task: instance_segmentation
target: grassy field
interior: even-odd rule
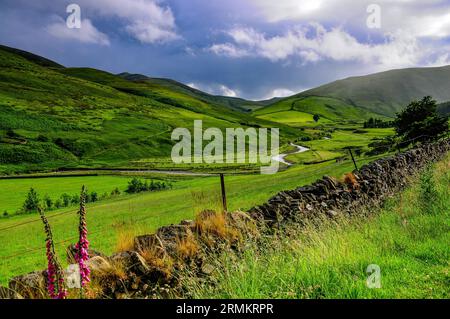
[[[35,189],[42,199],[46,194],[54,201],[60,197],[64,193],[71,195],[79,193],[81,189],[81,185],[85,185],[89,192],[96,192],[100,195],[106,192],[110,194],[117,186],[122,193],[126,188],[128,181],[132,178],[123,176],[87,176],[83,177],[64,177],[42,178],[6,179],[0,179],[0,189],[8,190],[0,193],[0,211],[2,214],[5,210],[11,214],[15,212],[22,207],[22,204],[25,199],[28,192],[31,187]]]
[[[389,128],[383,129],[371,129],[357,130],[354,128],[343,127],[341,128],[333,129],[332,133],[327,133],[328,137],[323,137],[323,138],[310,141],[303,141],[299,142],[303,146],[310,148],[311,151],[289,155],[285,158],[290,162],[297,163],[309,164],[331,160],[343,157],[349,157],[349,153],[345,148],[350,147],[361,150],[361,152],[366,152],[371,149],[367,146],[375,139],[382,138],[394,134],[393,129]]]
[[[414,185],[395,198],[389,201],[379,213],[363,218],[343,219],[337,223],[324,223],[319,227],[308,226],[302,230],[293,229],[290,236],[281,236],[279,241],[271,240],[257,249],[247,249],[242,257],[225,256],[221,262],[225,265],[223,270],[217,270],[214,285],[194,286],[192,292],[194,298],[394,298],[450,298],[449,276],[450,266],[450,172],[450,154],[446,159],[436,165],[430,181],[425,172],[420,179],[416,177]],[[369,289],[366,283],[368,276],[365,269],[372,264],[378,265],[381,271],[380,283],[381,289]],[[424,194],[434,193],[428,190],[434,186],[437,191],[436,199],[424,206]]]
[[[217,209],[220,183],[218,177],[198,177],[177,181],[172,190],[123,196],[88,205],[88,217],[89,237],[92,248],[109,254],[115,250],[119,236],[125,232],[131,232],[136,235],[152,232],[158,227],[192,218],[200,211],[207,208]],[[226,185],[229,210],[246,209],[264,202],[279,191],[310,183],[326,174],[339,177],[354,168],[350,160],[342,163],[326,163],[306,166],[296,165],[275,175],[258,175],[226,176]],[[2,246],[0,253],[0,283],[4,284],[10,277],[45,267],[44,242],[44,235],[41,223],[37,215],[23,215],[0,219],[0,239]],[[48,215],[60,256],[64,256],[66,246],[77,239],[77,222],[76,207],[49,212]],[[376,157],[359,159],[359,164],[374,160]],[[199,196],[211,199],[206,202],[196,200]],[[52,186],[58,190],[58,182]]]
[[[246,112],[236,110],[244,100],[215,97],[193,90],[169,80],[132,82],[115,75],[95,69],[79,68],[48,67],[0,47],[0,174],[8,174],[34,172],[64,167],[114,167],[131,165],[132,161],[149,158],[169,158],[172,149],[171,133],[173,129],[179,127],[191,129],[195,120],[202,120],[204,127],[216,127],[221,129],[237,127],[279,127],[281,131],[281,139],[284,140],[306,135],[304,132],[286,125],[257,118]]]

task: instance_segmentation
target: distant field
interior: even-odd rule
[[[348,130],[338,129],[331,133],[331,138],[324,138],[312,141],[300,142],[304,146],[310,148],[310,152],[301,153],[289,155],[285,158],[289,161],[295,163],[312,163],[325,161],[335,159],[344,156],[349,156],[349,152],[343,148],[348,147],[360,148],[363,152],[370,150],[367,146],[373,139],[385,137],[393,134],[393,129],[389,128],[384,129],[365,129],[363,133],[355,133],[354,130]]]
[[[264,119],[276,122],[278,122],[293,126],[297,126],[307,124],[317,125],[313,118],[313,114],[295,111],[280,111],[282,112],[268,113],[257,117]],[[330,123],[330,121],[326,119],[322,118],[322,119],[318,121],[322,124],[323,123]]]
[[[7,190],[0,193],[0,214],[7,210],[10,214],[21,208],[23,203],[30,188],[33,187],[38,193],[42,199],[45,195],[49,195],[54,201],[64,193],[71,195],[79,193],[82,185],[86,186],[89,192],[95,191],[100,195],[106,192],[109,194],[114,188],[118,187],[120,191],[124,191],[130,178],[119,176],[86,176],[84,177],[64,177],[42,178],[18,179],[0,179],[0,189]]]

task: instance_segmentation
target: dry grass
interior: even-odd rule
[[[195,235],[190,234],[186,237],[181,239],[177,239],[177,248],[176,248],[178,256],[181,259],[190,259],[194,258],[199,251],[199,245],[197,241],[194,236]]]
[[[227,220],[226,213],[218,213],[214,211],[205,211],[202,213],[197,215],[195,222],[195,228],[197,232],[201,235],[207,235],[211,234],[229,241],[231,242],[241,239],[241,234],[239,230],[229,225]]]
[[[359,187],[359,183],[358,183],[354,174],[350,172],[351,173],[346,173],[343,178],[343,181],[349,188],[354,189],[358,189]]]
[[[123,227],[119,227],[116,233],[117,235],[117,240],[115,250],[117,252],[122,252],[134,250],[134,239],[138,233],[138,229],[129,227],[127,228]]]
[[[156,246],[152,246],[144,249],[140,251],[140,254],[148,265],[153,268],[157,269],[163,273],[165,278],[169,278],[172,274],[174,266],[174,260],[167,254],[163,250]]]

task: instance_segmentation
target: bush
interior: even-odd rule
[[[138,193],[146,191],[155,191],[172,188],[170,187],[172,187],[171,183],[167,184],[165,182],[155,181],[151,180],[149,184],[146,180],[146,182],[144,182],[140,179],[135,177],[128,183],[128,188],[124,191],[130,194],[134,193]]]
[[[63,205],[61,201],[61,199],[58,199],[55,201],[55,205],[54,203],[55,208],[61,208]]]
[[[3,217],[8,217],[9,215],[9,213],[5,210],[3,213]]]
[[[115,189],[111,191],[111,196],[116,196],[121,194],[120,190],[118,190],[120,189],[116,187]]]
[[[64,207],[68,207],[71,203],[72,198],[69,194],[65,193],[63,194],[62,194],[60,198],[62,202],[62,204]]]
[[[47,193],[44,198],[44,202],[46,209],[47,210],[51,210],[53,207],[53,201],[49,196]]]
[[[95,202],[98,201],[98,194],[95,192],[91,192],[90,196],[91,202]]]
[[[28,191],[27,197],[23,205],[23,211],[27,213],[33,212],[37,212],[37,211],[39,207],[39,201],[40,203],[39,197],[36,191],[32,188],[30,188],[29,193]]]

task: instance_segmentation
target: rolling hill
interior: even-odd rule
[[[445,102],[450,100],[450,66],[426,68],[414,68],[394,70],[364,76],[354,77],[336,81],[301,93],[289,98],[291,100],[295,100],[300,106],[311,98],[318,99],[324,98],[337,100],[346,105],[351,106],[355,106],[371,112],[387,116],[392,116],[411,101],[429,95],[439,102]]]
[[[150,85],[155,85],[165,87],[174,91],[183,93],[194,97],[207,103],[220,105],[241,111],[248,112],[271,104],[277,100],[277,98],[264,101],[250,101],[240,98],[235,97],[217,96],[209,94],[171,79],[159,78],[153,78],[138,74],[125,73],[117,74],[124,79],[138,83],[146,83]]]
[[[41,170],[60,167],[107,167],[122,166],[141,159],[169,157],[173,143],[170,138],[171,132],[175,127],[184,127],[191,128],[195,119],[202,119],[205,127],[217,127],[223,129],[229,127],[271,127],[275,126],[280,127],[283,139],[292,139],[304,135],[300,130],[256,118],[249,114],[229,107],[219,100],[214,104],[214,98],[205,94],[206,98],[200,98],[201,93],[192,94],[157,81],[131,81],[104,71],[87,68],[66,68],[54,62],[27,52],[3,47],[0,52],[0,172],[17,172]]]
[[[434,68],[416,68],[395,70],[364,76],[347,78],[305,91],[296,95],[281,99],[262,108],[254,110],[253,114],[259,118],[278,122],[293,126],[302,127],[314,124],[313,115],[317,114],[321,117],[320,124],[326,124],[330,122],[359,121],[367,119],[371,117],[385,119],[393,116],[400,110],[412,101],[430,95],[439,102],[444,102],[450,100],[450,66]],[[438,110],[441,114],[445,115],[450,113],[448,102],[438,106]]]

